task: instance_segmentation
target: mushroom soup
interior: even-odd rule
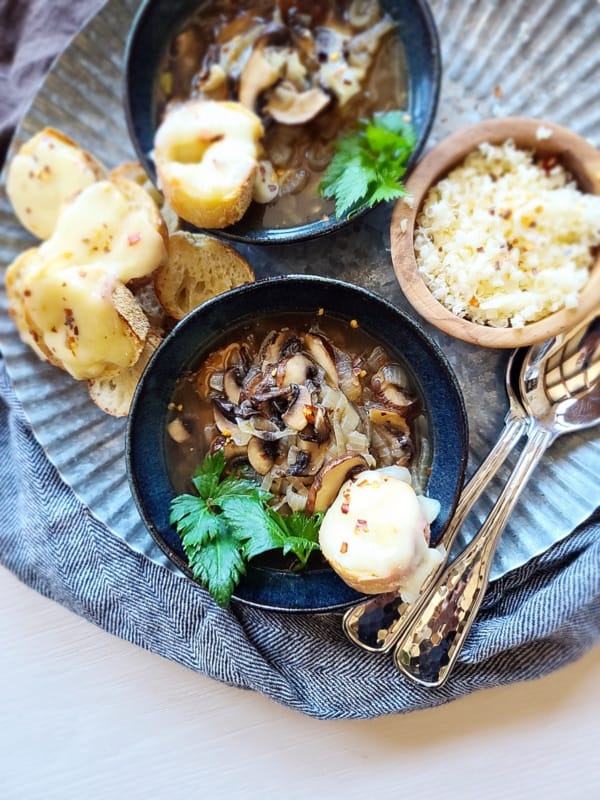
[[[163,62],[156,92],[159,122],[171,108],[189,98],[238,101],[259,115],[264,125],[264,158],[259,169],[269,180],[260,202],[253,202],[245,216],[253,221],[275,229],[310,222],[334,211],[332,202],[319,196],[318,188],[322,175],[333,156],[335,139],[351,130],[357,121],[379,112],[406,107],[407,94],[406,61],[395,24],[375,0],[278,1],[259,0],[251,5],[228,0],[199,4],[198,11],[174,38]]]
[[[207,452],[223,449],[229,467],[242,467],[267,491],[271,492],[283,513],[305,509],[308,513],[327,510],[346,478],[360,469],[394,466],[409,467],[415,488],[423,492],[427,483],[430,449],[428,443],[427,423],[417,388],[400,356],[388,352],[355,322],[322,315],[280,314],[244,324],[216,343],[208,355],[180,379],[169,407],[166,441],[167,464],[175,492],[190,491],[190,477]]]

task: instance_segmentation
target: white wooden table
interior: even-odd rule
[[[1,696],[0,701],[0,800],[117,800],[198,798],[249,798],[294,800],[308,798],[408,798],[512,800],[593,800],[600,797],[600,646],[576,663],[539,681],[480,692],[435,710],[365,721],[320,722],[290,711],[257,694],[228,687],[198,675],[107,634],[24,586],[9,572],[0,567]]]

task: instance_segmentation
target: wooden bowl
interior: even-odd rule
[[[413,198],[412,208],[400,200],[396,205],[391,220],[391,255],[397,278],[406,297],[418,313],[436,327],[452,336],[473,344],[496,348],[512,348],[526,346],[552,337],[572,327],[600,304],[600,253],[596,254],[587,283],[580,291],[578,308],[560,310],[521,328],[496,328],[458,317],[434,298],[418,271],[413,244],[416,220],[429,188],[444,177],[481,143],[500,144],[511,138],[517,147],[534,151],[540,157],[555,156],[576,181],[581,191],[600,195],[600,153],[588,142],[571,131],[547,121],[518,117],[507,117],[487,120],[458,131],[441,142],[424,157],[411,174],[406,184]],[[539,138],[540,128],[553,132],[549,138]]]

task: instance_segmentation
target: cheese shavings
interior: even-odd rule
[[[562,308],[575,308],[578,303],[578,294],[587,281],[592,259],[592,249],[600,244],[600,197],[580,192],[571,177],[554,157],[536,161],[532,153],[517,149],[512,140],[498,146],[484,143],[429,191],[418,217],[414,243],[418,269],[434,297],[454,314],[489,326],[521,328]]]

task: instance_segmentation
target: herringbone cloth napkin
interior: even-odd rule
[[[92,516],[59,477],[35,439],[2,367],[0,371],[0,560],[24,582],[111,633],[220,681],[260,692],[285,705],[319,718],[362,718],[438,705],[477,689],[539,677],[579,657],[600,638],[600,518],[491,587],[462,656],[462,662],[445,688],[434,691],[415,687],[397,673],[389,657],[366,654],[349,645],[341,631],[340,614],[286,615],[235,605],[228,611],[218,609],[202,589],[134,552]]]

